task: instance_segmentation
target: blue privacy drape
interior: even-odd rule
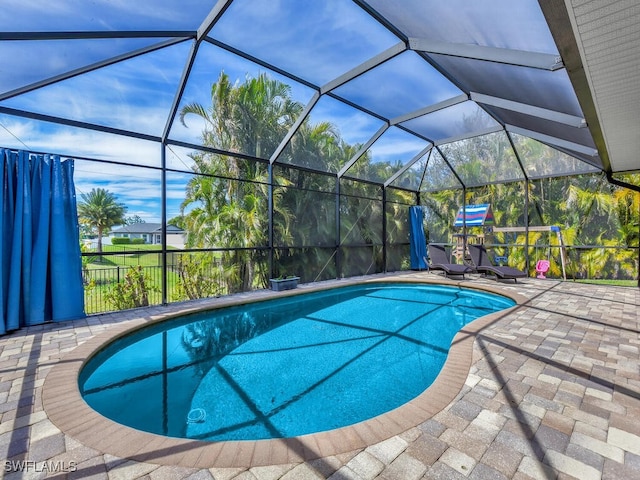
[[[49,321],[60,321],[84,316],[84,302],[75,189],[73,183],[73,160],[61,161],[58,156],[32,154],[22,151],[0,149],[0,178],[2,182],[2,194],[0,198],[0,291],[0,335],[21,327],[39,324]]]
[[[428,268],[427,260],[426,241],[423,224],[423,210],[421,206],[412,206],[409,210],[410,258],[410,265],[412,270],[422,270]]]

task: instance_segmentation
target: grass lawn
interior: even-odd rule
[[[118,253],[114,255],[106,255],[99,257],[83,257],[88,274],[93,281],[93,286],[89,288],[85,287],[85,310],[88,314],[110,311],[115,308],[105,300],[105,295],[114,284],[123,280],[130,266],[143,266],[149,279],[149,287],[151,291],[149,298],[150,304],[161,304],[162,262],[161,245],[143,245],[103,245],[103,253]],[[171,297],[177,289],[178,274],[169,270],[167,276],[168,301],[175,301],[180,299]],[[168,253],[168,264],[172,263],[172,253]]]
[[[84,292],[85,306],[85,313],[89,314],[96,313],[106,312],[114,310],[114,306],[107,302],[106,295],[109,291],[118,282],[117,271],[117,267],[101,270],[98,277],[101,280],[90,287],[85,286]],[[149,275],[147,272],[149,292],[149,305],[160,305],[162,302],[162,282],[161,269],[153,269],[157,274]],[[178,274],[170,270],[167,273],[167,296],[169,302],[179,301],[179,298],[174,298],[178,281]],[[121,266],[119,274],[122,280],[126,274],[129,267],[122,268]],[[95,268],[93,273],[97,273],[97,268]]]
[[[580,283],[597,284],[618,286],[633,287],[638,287],[638,280],[618,280],[596,279],[583,279],[581,280],[575,280],[575,282]]]
[[[161,249],[161,245],[146,245],[103,245],[103,253],[110,254],[97,257],[83,257],[89,261],[89,268],[95,268],[96,265],[99,268],[121,266],[134,266],[138,265],[147,266],[160,266],[162,258]],[[171,263],[171,254],[169,251],[168,258],[168,263]],[[130,252],[141,252],[139,253],[128,253]]]

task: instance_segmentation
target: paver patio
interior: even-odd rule
[[[83,320],[31,327],[0,338],[0,457],[4,462],[0,469],[0,477],[13,478],[206,479],[401,479],[570,479],[640,479],[640,289],[589,285],[528,278],[513,284],[473,276],[468,280],[452,283],[495,287],[527,297],[528,301],[496,319],[475,336],[471,366],[462,389],[446,407],[425,421],[385,440],[356,450],[302,462],[287,462],[261,466],[199,469],[165,464],[160,457],[146,464],[94,449],[60,430],[49,418],[43,406],[42,393],[46,375],[79,345],[105,331],[141,316],[162,315],[180,306],[161,307],[87,317]],[[396,276],[413,279],[440,278],[433,274],[415,272]],[[256,292],[267,297],[272,292]]]

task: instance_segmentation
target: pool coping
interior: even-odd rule
[[[142,316],[116,325],[90,339],[67,354],[51,370],[45,379],[42,394],[43,406],[50,420],[62,431],[88,447],[104,453],[141,462],[196,468],[251,467],[300,462],[353,451],[388,439],[418,425],[431,418],[450,404],[462,389],[471,368],[475,336],[485,327],[511,313],[529,300],[516,292],[500,289],[500,282],[493,285],[474,285],[472,281],[454,281],[440,277],[432,279],[413,279],[401,276],[387,276],[375,279],[329,282],[277,293],[265,292],[261,295],[243,295],[220,298],[213,302],[179,305],[167,312]],[[328,431],[281,439],[235,441],[205,441],[168,437],[141,431],[117,423],[101,415],[90,407],[81,396],[77,379],[82,368],[93,355],[107,344],[139,328],[178,316],[215,308],[220,308],[351,285],[387,282],[402,282],[456,286],[495,293],[514,299],[516,306],[478,318],[461,329],[454,337],[445,364],[434,382],[418,396],[401,406],[373,418],[348,426]]]

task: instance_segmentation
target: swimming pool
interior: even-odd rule
[[[337,428],[371,418],[404,404],[424,391],[439,374],[455,333],[475,318],[515,305],[512,300],[501,296],[457,287],[402,283],[386,284],[377,283],[335,289],[205,312],[171,320],[140,330],[112,343],[92,357],[81,371],[79,385],[84,399],[91,407],[112,420],[141,430],[168,436],[208,440],[239,440],[290,437]]]

